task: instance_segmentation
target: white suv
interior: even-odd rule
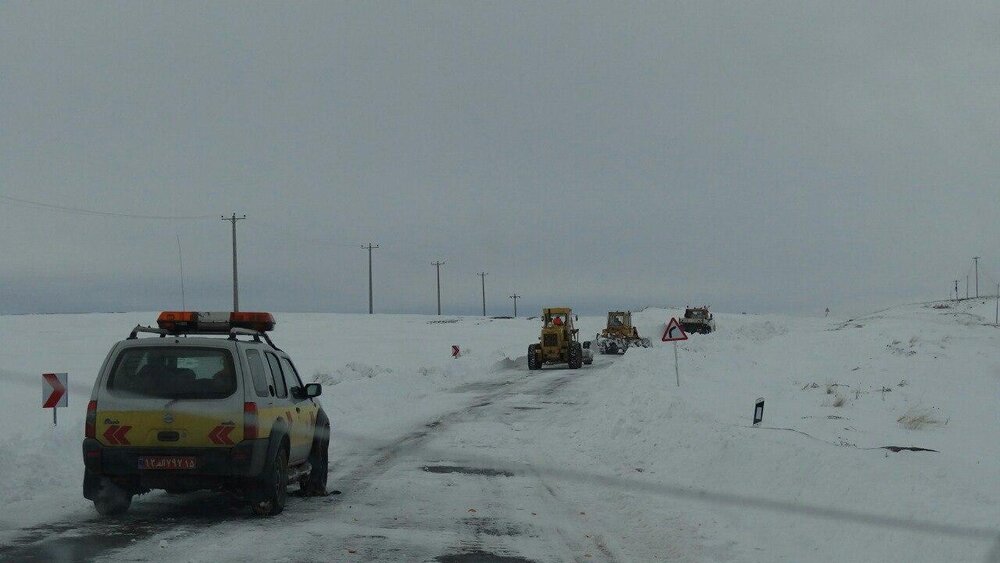
[[[274,317],[267,313],[223,313],[163,312],[158,319],[158,328],[136,326],[128,338],[113,345],[96,380],[87,410],[83,455],[85,464],[84,494],[103,516],[126,512],[133,496],[156,488],[178,493],[208,488],[229,491],[246,500],[254,513],[267,516],[283,511],[288,484],[297,482],[305,494],[326,494],[330,422],[316,398],[322,393],[320,383],[303,384],[289,356],[273,344],[266,332],[274,329]],[[158,335],[154,338],[139,338],[142,333]]]

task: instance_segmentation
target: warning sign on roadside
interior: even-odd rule
[[[68,394],[67,389],[68,373],[47,373],[42,375],[43,379],[42,400],[42,408],[68,407]]]
[[[671,318],[670,322],[667,325],[661,341],[665,342],[687,340],[688,337],[675,318]]]

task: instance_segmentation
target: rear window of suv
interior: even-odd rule
[[[233,395],[237,386],[232,356],[228,350],[205,348],[171,347],[139,347],[125,349],[118,355],[107,384],[109,390],[118,393],[169,399],[220,399]]]

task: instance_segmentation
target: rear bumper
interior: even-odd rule
[[[252,477],[260,474],[263,468],[268,446],[268,439],[245,440],[230,448],[173,448],[151,447],[111,447],[105,446],[95,439],[87,438],[82,445],[84,463],[88,473],[112,477],[138,477],[145,481],[169,480],[173,477]],[[139,460],[140,456],[172,456],[195,457],[196,467],[190,470],[139,470]]]

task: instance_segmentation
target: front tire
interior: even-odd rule
[[[330,428],[328,423],[317,428],[308,460],[311,466],[311,471],[309,475],[301,479],[299,484],[302,494],[309,496],[323,496],[327,494],[326,488],[328,475],[328,457]]]
[[[568,364],[570,369],[579,369],[582,365],[582,345],[578,342],[571,342],[569,348],[567,355]]]
[[[538,343],[529,345],[527,357],[528,367],[529,370],[537,370],[541,368],[541,361],[539,357],[538,350]]]
[[[269,463],[257,485],[257,493],[251,503],[250,507],[253,514],[259,516],[273,516],[279,514],[283,511],[287,499],[288,459],[286,448],[280,447],[273,460]]]

